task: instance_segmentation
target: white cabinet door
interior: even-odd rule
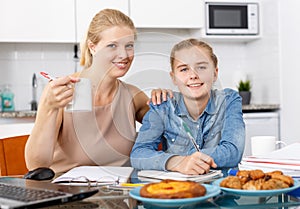
[[[3,42],[74,42],[75,38],[75,27],[74,0],[4,0],[0,0],[0,41]]]
[[[277,112],[264,112],[260,113],[244,113],[243,117],[244,119],[246,131],[246,138],[245,145],[244,156],[248,156],[251,155],[251,137],[254,136],[274,136],[279,140],[280,140],[279,121],[279,113]]]
[[[128,0],[78,0],[75,2],[77,3],[76,7],[77,13],[76,11],[77,33],[77,42],[81,42],[85,36],[92,18],[101,10],[107,8],[113,9],[117,9],[121,11],[125,14],[128,15],[128,7],[129,5]]]
[[[200,0],[162,0],[130,0],[130,16],[133,20],[137,28],[199,28],[203,27],[204,22],[203,18],[204,6],[204,1]]]

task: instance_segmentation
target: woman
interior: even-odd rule
[[[245,129],[242,114],[242,107],[241,98],[237,92],[231,89],[217,90],[212,88],[214,83],[218,77],[218,73],[217,58],[208,44],[195,39],[187,39],[176,44],[171,51],[170,61],[172,70],[170,73],[173,83],[179,88],[180,93],[174,92],[173,98],[168,100],[160,105],[151,104],[150,109],[145,115],[135,144],[131,153],[131,162],[133,167],[140,169],[150,169],[176,171],[186,174],[200,174],[208,172],[212,168],[225,169],[237,166],[241,159],[244,148],[245,134]],[[159,147],[161,140],[164,146],[162,151]],[[195,139],[197,145],[193,145],[191,138]]]
[[[110,9],[105,9],[96,14],[90,24],[86,38],[82,46],[81,63],[84,67],[82,71],[69,76],[63,77],[50,81],[45,88],[41,97],[34,127],[25,147],[25,156],[27,167],[30,171],[39,167],[50,167],[56,172],[64,172],[74,167],[82,165],[105,165],[122,166],[129,162],[129,155],[136,136],[135,121],[141,122],[144,115],[150,108],[147,104],[148,98],[141,90],[134,86],[118,80],[128,72],[134,57],[134,45],[136,34],[136,30],[130,18],[119,11]],[[93,112],[64,112],[64,108],[72,99],[74,82],[80,82],[80,78],[88,78],[92,83],[93,106]]]

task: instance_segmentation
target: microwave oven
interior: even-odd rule
[[[217,2],[205,2],[206,14],[206,34],[209,35],[259,35],[259,7],[258,3],[242,2],[221,2],[223,3]]]

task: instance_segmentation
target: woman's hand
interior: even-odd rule
[[[77,78],[68,76],[64,76],[56,79],[49,82],[45,89],[41,98],[41,105],[47,106],[48,108],[46,109],[57,109],[65,107],[68,103],[72,101],[74,90],[73,82],[74,83],[75,83],[79,81],[81,79]]]
[[[176,171],[185,174],[201,174],[208,173],[211,167],[216,168],[217,166],[213,159],[209,156],[203,153],[199,152],[196,152],[189,156],[175,156],[169,159],[167,163],[167,170]]]
[[[151,92],[151,97],[149,101],[147,102],[148,106],[150,104],[150,100],[154,105],[158,104],[161,104],[162,102],[167,101],[167,96],[169,95],[170,98],[173,98],[173,91],[169,89],[153,89]]]

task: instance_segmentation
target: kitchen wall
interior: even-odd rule
[[[262,0],[261,4],[262,18],[262,38],[248,43],[237,41],[229,41],[225,40],[221,41],[207,40],[213,47],[219,59],[219,80],[216,86],[222,88],[226,87],[235,88],[238,80],[247,76],[252,80],[253,91],[252,92],[252,103],[257,103],[278,104],[280,101],[279,61],[278,42],[278,22],[272,18],[277,17],[278,9],[278,1],[270,0]],[[0,43],[0,85],[11,84],[15,96],[16,110],[23,110],[30,109],[30,103],[32,96],[31,80],[33,72],[38,74],[41,71],[46,71],[56,76],[68,74],[80,69],[78,62],[74,61],[73,56],[73,44],[67,44],[9,43]],[[136,56],[131,71],[122,79],[135,84],[145,91],[149,92],[151,88],[158,87],[176,89],[172,84],[169,78],[169,53],[173,44],[184,38],[190,37],[195,35],[192,31],[185,29],[156,29],[140,29],[136,46]],[[47,81],[38,75],[38,98]]]
[[[30,103],[32,100],[32,79],[33,73],[37,73],[38,83],[38,88],[37,93],[39,98],[43,87],[47,81],[38,75],[40,71],[45,71],[58,76],[73,73],[75,68],[75,63],[73,60],[73,45],[69,44],[47,44],[15,43],[0,43],[0,88],[7,84],[11,84],[11,88],[15,95],[15,110],[30,110],[31,107]]]
[[[280,33],[280,67],[281,87],[280,91],[281,97],[281,132],[282,140],[289,142],[287,143],[296,142],[300,142],[299,125],[298,117],[300,116],[300,95],[297,91],[299,90],[300,77],[299,62],[300,48],[299,41],[300,33],[300,29],[297,25],[300,21],[300,1],[296,0],[287,0],[283,1],[280,1],[279,23]]]
[[[256,41],[247,44],[246,49],[246,53],[247,71],[250,72],[251,78],[253,85],[252,92],[253,90],[253,102],[258,103],[271,103],[280,104],[280,73],[279,75],[280,69],[279,62],[280,58],[279,47],[279,10],[279,0],[262,0],[261,3],[261,30],[262,38]]]
[[[15,93],[15,106],[17,110],[25,110],[30,108],[30,102],[32,98],[32,92],[31,81],[33,73],[37,74],[38,82],[38,98],[42,90],[47,81],[37,73],[43,70],[57,76],[69,74],[80,68],[73,58],[73,44],[29,44],[1,43],[0,46],[0,85],[10,84],[13,92]],[[148,35],[147,32],[142,32],[137,43],[135,60],[131,70],[123,79],[128,82],[134,83],[142,89],[147,91],[154,87],[158,87],[175,89],[169,77],[169,55],[171,48],[174,43],[187,36],[188,32],[184,31],[186,33],[171,40],[170,39],[163,41],[164,39],[160,33],[156,33]],[[245,44],[241,43],[230,43],[230,47],[225,43],[218,43],[213,44],[220,61],[220,77],[218,86],[225,87],[231,87],[235,88],[233,74],[236,72],[243,75],[243,71],[247,68]],[[163,33],[166,37],[170,36],[169,33]]]

